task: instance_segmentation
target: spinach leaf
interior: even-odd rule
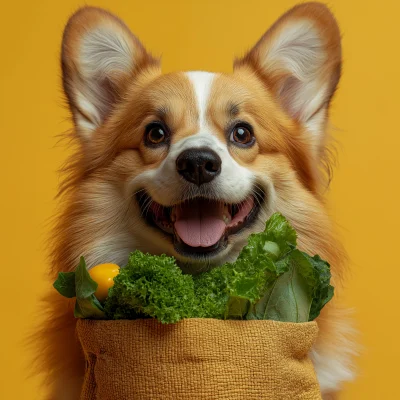
[[[316,284],[313,296],[313,301],[311,306],[310,315],[310,321],[311,321],[318,317],[322,309],[332,298],[334,294],[334,287],[330,283],[331,276],[330,267],[329,263],[323,260],[317,255],[311,257],[304,253],[303,252],[304,257],[308,259],[313,266]]]
[[[75,271],[75,278],[76,298],[87,298],[94,294],[98,286],[98,285],[91,277],[87,269],[86,264],[84,257],[81,257],[78,265]]]
[[[290,270],[279,276],[276,280],[266,292],[262,298],[255,303],[248,314],[247,319],[258,319],[263,320],[268,319],[286,322],[305,322],[309,320],[309,316],[312,299],[311,289],[306,280],[301,274],[298,266],[295,262],[291,262]]]
[[[72,298],[76,296],[75,283],[75,272],[71,272],[63,273],[65,272],[60,272],[56,281],[54,282],[53,287],[62,295],[68,298]]]
[[[98,285],[91,277],[88,271],[84,257],[81,257],[78,265],[75,271],[76,304],[75,305],[74,316],[78,318],[88,318],[101,319],[105,317],[104,309],[94,294],[98,286]]]
[[[104,310],[101,304],[93,293],[92,295],[87,298],[77,298],[75,303],[74,316],[77,318],[84,318],[103,319],[105,316]]]

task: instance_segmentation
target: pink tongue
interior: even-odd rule
[[[199,199],[176,207],[176,220],[174,225],[176,232],[184,243],[192,247],[208,247],[217,243],[223,235],[226,229],[226,225],[223,219],[224,208],[224,204],[201,199]]]

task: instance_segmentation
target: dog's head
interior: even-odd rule
[[[325,6],[311,3],[295,7],[278,20],[246,56],[235,62],[232,75],[196,72],[161,74],[159,63],[119,19],[103,10],[89,7],[81,9],[70,19],[64,34],[62,57],[64,87],[73,116],[81,150],[75,163],[75,180],[70,204],[59,230],[65,237],[63,252],[74,262],[81,253],[86,254],[89,264],[110,261],[124,263],[130,251],[137,248],[155,254],[166,253],[176,257],[184,269],[193,272],[234,259],[250,234],[262,230],[269,215],[278,210],[290,219],[302,235],[318,233],[318,225],[324,225],[326,218],[319,200],[319,168],[325,145],[325,128],[329,104],[340,76],[341,54],[339,33],[335,20]]]

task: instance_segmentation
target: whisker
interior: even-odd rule
[[[131,197],[132,197],[136,195],[141,192],[143,192],[142,195],[143,197],[145,190],[143,187],[142,189],[140,189],[136,191],[130,195],[128,196]]]
[[[150,199],[149,203],[148,204],[145,209],[145,218],[147,218],[148,212],[150,209],[151,205],[153,202],[154,201]]]
[[[149,208],[153,201],[151,198],[148,198],[146,201],[146,202],[142,208],[141,216],[142,215],[143,217],[146,212],[146,214],[145,216],[147,217],[147,212]]]

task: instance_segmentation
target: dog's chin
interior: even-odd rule
[[[149,194],[143,190],[135,196],[141,212],[141,216],[148,226],[158,231],[162,237],[171,247],[181,269],[186,273],[194,274],[204,272],[215,266],[231,260],[236,247],[234,243],[243,241],[256,222],[264,202],[264,192],[258,189],[253,191],[238,203],[231,203],[226,199],[214,199],[202,197],[195,197],[170,206],[165,206],[151,198]]]

